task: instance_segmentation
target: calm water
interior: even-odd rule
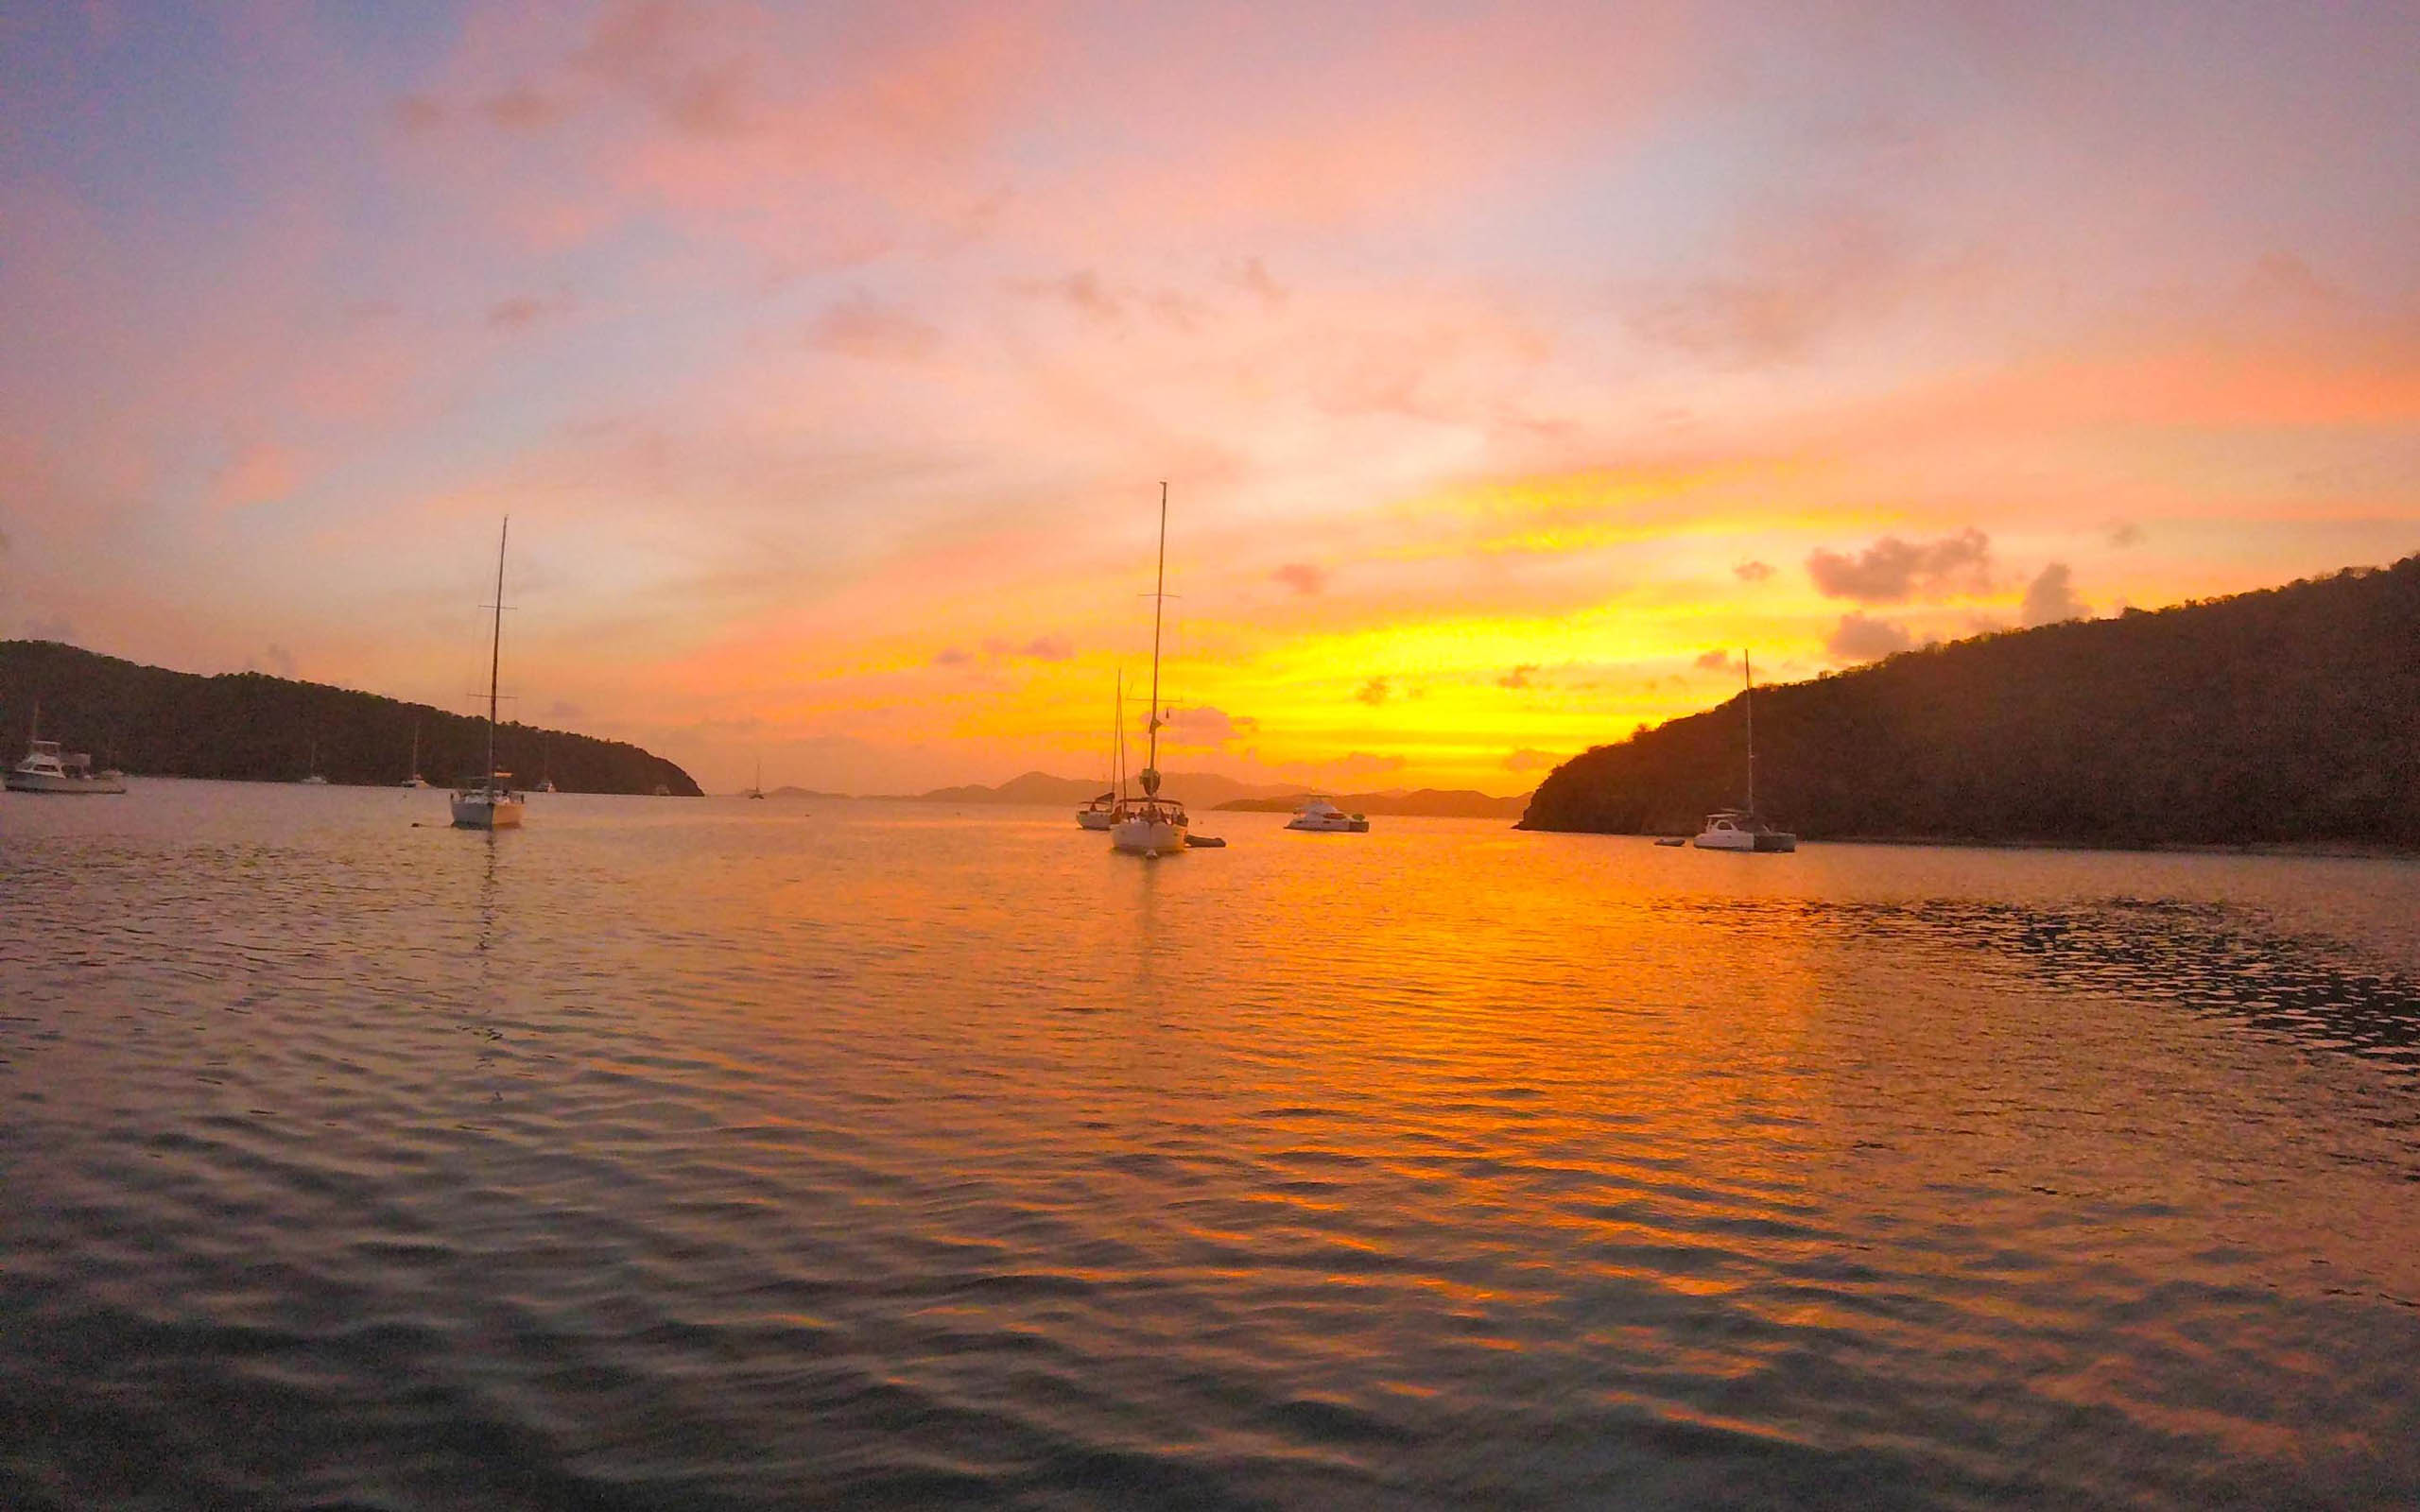
[[[0,803],[0,1505],[422,1507],[2401,1504],[2420,1489],[2420,866],[2402,863],[1811,847],[1794,857],[1733,857],[1447,821],[1381,820],[1370,836],[1289,836],[1272,816],[1217,816],[1232,848],[1153,863],[1115,856],[1057,811],[558,798],[532,800],[528,830],[495,840],[442,829],[443,794],[149,782],[126,798]]]

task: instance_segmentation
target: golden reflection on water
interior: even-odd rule
[[[0,927],[0,965],[26,1017],[0,1022],[20,1239],[49,1301],[0,1291],[26,1337],[140,1308],[151,1326],[221,1339],[208,1305],[262,1260],[337,1314],[404,1317],[421,1343],[367,1363],[340,1327],[277,1335],[351,1393],[445,1388],[459,1357],[521,1394],[512,1421],[583,1424],[552,1450],[573,1475],[641,1443],[725,1475],[808,1432],[819,1454],[879,1466],[907,1503],[917,1454],[967,1452],[978,1498],[1083,1485],[1111,1460],[1181,1500],[1586,1501],[1653,1486],[1673,1501],[1838,1501],[1880,1484],[1927,1499],[2203,1500],[2215,1484],[2324,1494],[2411,1473],[2420,1267],[2411,990],[2413,868],[1809,848],[1793,857],[1733,857],[1443,821],[1387,821],[1364,837],[1288,836],[1276,816],[1220,816],[1229,849],[1141,864],[1054,812],[951,813],[891,805],[539,800],[518,834],[409,830],[410,796],[337,795],[321,827],[297,836],[245,792],[179,783],[112,835],[34,834],[14,853],[56,884],[34,905],[102,923],[70,958],[22,908]],[[168,1192],[195,1223],[159,1228],[101,1294],[76,1280]],[[343,1392],[295,1410],[343,1435]],[[177,1406],[137,1394],[155,1432]],[[1482,1446],[1527,1445],[1516,1472]]]

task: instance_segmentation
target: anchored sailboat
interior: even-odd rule
[[[1746,808],[1720,810],[1708,815],[1703,830],[1693,840],[1697,848],[1756,852],[1793,852],[1797,845],[1794,833],[1773,830],[1756,812],[1753,707],[1753,674],[1748,653],[1743,650],[1743,715],[1746,727],[1747,771]]]
[[[456,828],[493,830],[521,826],[524,804],[523,796],[510,788],[510,774],[496,769],[495,743],[505,553],[509,531],[509,515],[500,531],[493,627],[492,634],[491,687],[487,719],[488,742],[485,778],[458,787],[451,798],[452,822]]]
[[[1147,763],[1138,779],[1144,797],[1132,799],[1121,795],[1114,808],[1110,830],[1114,850],[1153,857],[1181,852],[1186,846],[1189,822],[1181,800],[1160,797],[1161,775],[1156,766],[1156,735],[1164,721],[1159,684],[1163,610],[1165,599],[1166,536],[1167,513],[1167,485],[1162,484],[1157,576],[1154,594],[1154,630],[1151,697]]]
[[[418,759],[420,727],[415,721],[412,733],[411,754],[407,778],[398,785],[411,789],[424,789],[431,785],[421,773]]]
[[[1108,831],[1113,827],[1117,802],[1124,797],[1124,773],[1122,669],[1117,676],[1115,694],[1110,789],[1077,810],[1077,820],[1081,828],[1092,831]]]

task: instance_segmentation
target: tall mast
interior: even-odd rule
[[[1150,712],[1147,765],[1142,775],[1145,793],[1149,798],[1156,795],[1160,780],[1156,765],[1156,735],[1162,722],[1160,704],[1160,664],[1162,622],[1165,595],[1166,532],[1167,514],[1167,483],[1163,479],[1157,570],[1154,596],[1154,634]]]
[[[1114,709],[1113,763],[1113,784],[1117,799],[1121,801],[1125,799],[1125,782],[1123,719],[1122,667],[1117,669]]]
[[[1747,811],[1752,817],[1755,813],[1755,776],[1754,740],[1753,703],[1753,673],[1749,651],[1743,648],[1743,704],[1746,727],[1747,759]]]
[[[488,719],[487,786],[492,793],[495,790],[495,743],[500,660],[500,635],[506,542],[509,536],[509,515],[500,528],[499,556],[494,606],[494,622],[492,639],[491,691]]]

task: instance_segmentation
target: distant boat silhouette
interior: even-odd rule
[[[1154,595],[1154,631],[1151,697],[1147,765],[1138,777],[1145,797],[1135,800],[1121,797],[1115,806],[1111,833],[1114,850],[1153,857],[1181,853],[1185,848],[1189,822],[1182,802],[1159,796],[1161,776],[1156,766],[1156,735],[1164,721],[1160,696],[1161,628],[1165,600],[1166,534],[1167,512],[1167,484],[1162,483],[1157,576]]]
[[[450,800],[454,827],[491,831],[521,827],[525,798],[510,788],[509,774],[496,769],[495,753],[504,565],[509,528],[509,515],[500,530],[496,588],[492,636],[491,686],[487,723],[488,741],[485,776],[457,788]]]
[[[1110,789],[1079,808],[1076,815],[1079,825],[1087,831],[1108,831],[1113,827],[1117,803],[1123,797],[1124,761],[1123,748],[1122,668],[1117,675],[1114,703],[1112,755]]]
[[[430,785],[421,773],[418,761],[419,736],[419,725],[415,721],[412,736],[411,755],[408,769],[408,777],[398,785],[411,789],[424,789]]]

